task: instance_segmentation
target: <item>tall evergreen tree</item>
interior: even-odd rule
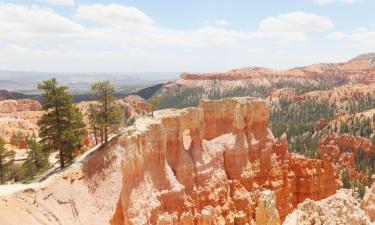
[[[95,106],[94,112],[95,110],[97,113],[96,124],[100,127],[102,135],[103,136],[101,140],[107,143],[109,134],[110,133],[117,130],[120,126],[123,119],[123,114],[121,111],[120,107],[115,104],[113,95],[114,91],[114,87],[107,81],[102,82],[97,82],[92,85],[93,97],[99,102]]]
[[[43,145],[45,150],[48,152],[55,150],[59,151],[59,159],[61,168],[65,167],[65,163],[73,158],[72,153],[80,148],[83,135],[84,125],[81,114],[77,108],[72,103],[72,97],[68,92],[66,86],[60,86],[54,77],[52,79],[44,81],[37,86],[42,92],[42,108],[47,111],[38,122],[39,130],[39,136]]]
[[[5,173],[8,168],[13,164],[13,159],[15,154],[14,151],[7,150],[5,147],[5,142],[1,137],[0,140],[0,180],[1,184],[4,184],[5,182]]]

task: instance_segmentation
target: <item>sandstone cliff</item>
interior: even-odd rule
[[[154,112],[154,117],[148,117],[137,120],[134,126],[128,129],[124,139],[125,151],[121,169],[123,175],[122,189],[116,210],[111,221],[111,225],[150,224],[243,224],[254,222],[262,207],[262,191],[268,189],[274,191],[276,198],[275,205],[281,220],[301,202],[307,198],[316,200],[330,196],[336,192],[335,174],[332,165],[327,157],[322,160],[308,159],[288,152],[288,147],[285,134],[277,141],[268,127],[269,110],[265,102],[252,98],[234,98],[215,101],[202,100],[200,108],[171,109]]]

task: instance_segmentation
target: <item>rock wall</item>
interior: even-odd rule
[[[253,223],[256,219],[257,211],[262,212],[259,202],[262,191],[269,189],[273,191],[276,197],[275,205],[281,221],[301,202],[307,198],[318,200],[334,194],[337,186],[333,166],[326,156],[324,160],[308,159],[288,152],[288,146],[285,135],[277,141],[268,127],[269,110],[264,101],[252,98],[233,98],[216,101],[202,100],[200,108],[171,109],[154,112],[154,117],[146,117],[137,120],[134,126],[130,127],[124,135],[125,152],[121,168],[123,176],[122,181],[122,189],[116,210],[111,221],[111,225],[150,224],[240,224]]]

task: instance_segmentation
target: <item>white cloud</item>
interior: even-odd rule
[[[31,6],[27,6],[11,4],[0,4],[0,41],[2,40],[11,43],[19,42],[24,43],[48,42],[74,41],[83,39],[88,40],[94,38],[86,28],[79,24],[65,17],[59,15],[49,8],[45,8],[35,5]]]
[[[211,21],[213,22],[209,22],[207,23],[211,24],[215,26],[222,27],[227,27],[231,25],[232,24],[228,21],[221,19],[217,19],[215,20]]]
[[[79,19],[94,21],[99,23],[113,27],[132,26],[151,26],[155,23],[152,18],[146,15],[141,11],[134,7],[130,7],[122,5],[116,4],[105,5],[97,4],[92,5],[80,5],[77,10],[76,16],[75,17]]]
[[[80,5],[74,17],[80,20],[87,20],[93,22],[99,25],[90,30],[112,37],[112,41],[118,41],[123,43],[127,43],[149,45],[156,45],[160,44],[169,45],[188,45],[192,46],[211,45],[221,43],[234,43],[244,39],[253,37],[252,33],[214,27],[207,25],[201,28],[190,30],[186,30],[172,29],[158,26],[154,20],[136,8],[117,4],[104,5],[100,4],[92,5]],[[217,20],[216,24],[226,25],[229,23],[223,20]]]
[[[281,14],[276,17],[269,17],[262,20],[259,26],[260,30],[264,33],[265,36],[274,36],[283,38],[291,40],[307,40],[306,33],[311,32],[320,32],[330,30],[334,28],[333,22],[327,17],[319,16],[314,14],[301,12],[292,12],[290,13]]]
[[[57,5],[66,6],[70,6],[75,5],[75,0],[40,0],[38,1],[44,2],[51,5]]]
[[[316,3],[322,5],[326,5],[326,4],[338,2],[345,3],[349,4],[350,3],[358,2],[360,0],[312,0]]]
[[[331,33],[327,35],[327,38],[330,39],[335,39],[346,40],[350,41],[364,45],[368,45],[375,46],[375,30],[369,30],[369,29],[365,27],[361,27],[356,30],[356,31],[352,33],[334,32]]]
[[[70,16],[62,16],[49,7],[17,5],[17,4],[0,4],[0,68],[11,68],[43,70],[43,68],[56,68],[56,70],[74,70],[78,68],[82,70],[103,70],[107,69],[123,71],[127,68],[145,70],[145,64],[148,70],[167,70],[171,68],[178,70],[200,64],[200,68],[216,68],[231,64],[246,66],[249,60],[257,60],[257,57],[250,59],[247,52],[262,49],[265,53],[273,43],[277,49],[282,41],[294,41],[307,40],[309,32],[318,32],[330,30],[335,26],[329,18],[301,12],[288,13],[266,18],[260,22],[259,27],[249,31],[234,29],[226,20],[215,20],[198,28],[190,29],[182,29],[170,28],[159,25],[153,18],[136,8],[118,4],[101,5],[103,4],[82,5],[77,4],[73,7],[74,15]],[[207,65],[202,64],[202,59],[206,60]]]

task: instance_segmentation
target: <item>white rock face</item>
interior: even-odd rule
[[[283,225],[312,225],[310,224],[319,225],[336,225],[340,224],[345,225],[368,225],[372,224],[367,216],[364,211],[360,209],[358,202],[352,197],[350,190],[340,189],[336,194],[329,197],[323,200],[317,201],[313,201],[308,199],[298,205],[296,209],[290,214],[286,218]]]
[[[266,191],[261,192],[258,202],[258,205],[256,211],[256,225],[278,225],[280,224],[280,220],[278,212],[276,208],[276,199],[273,191],[269,190],[264,190]]]

